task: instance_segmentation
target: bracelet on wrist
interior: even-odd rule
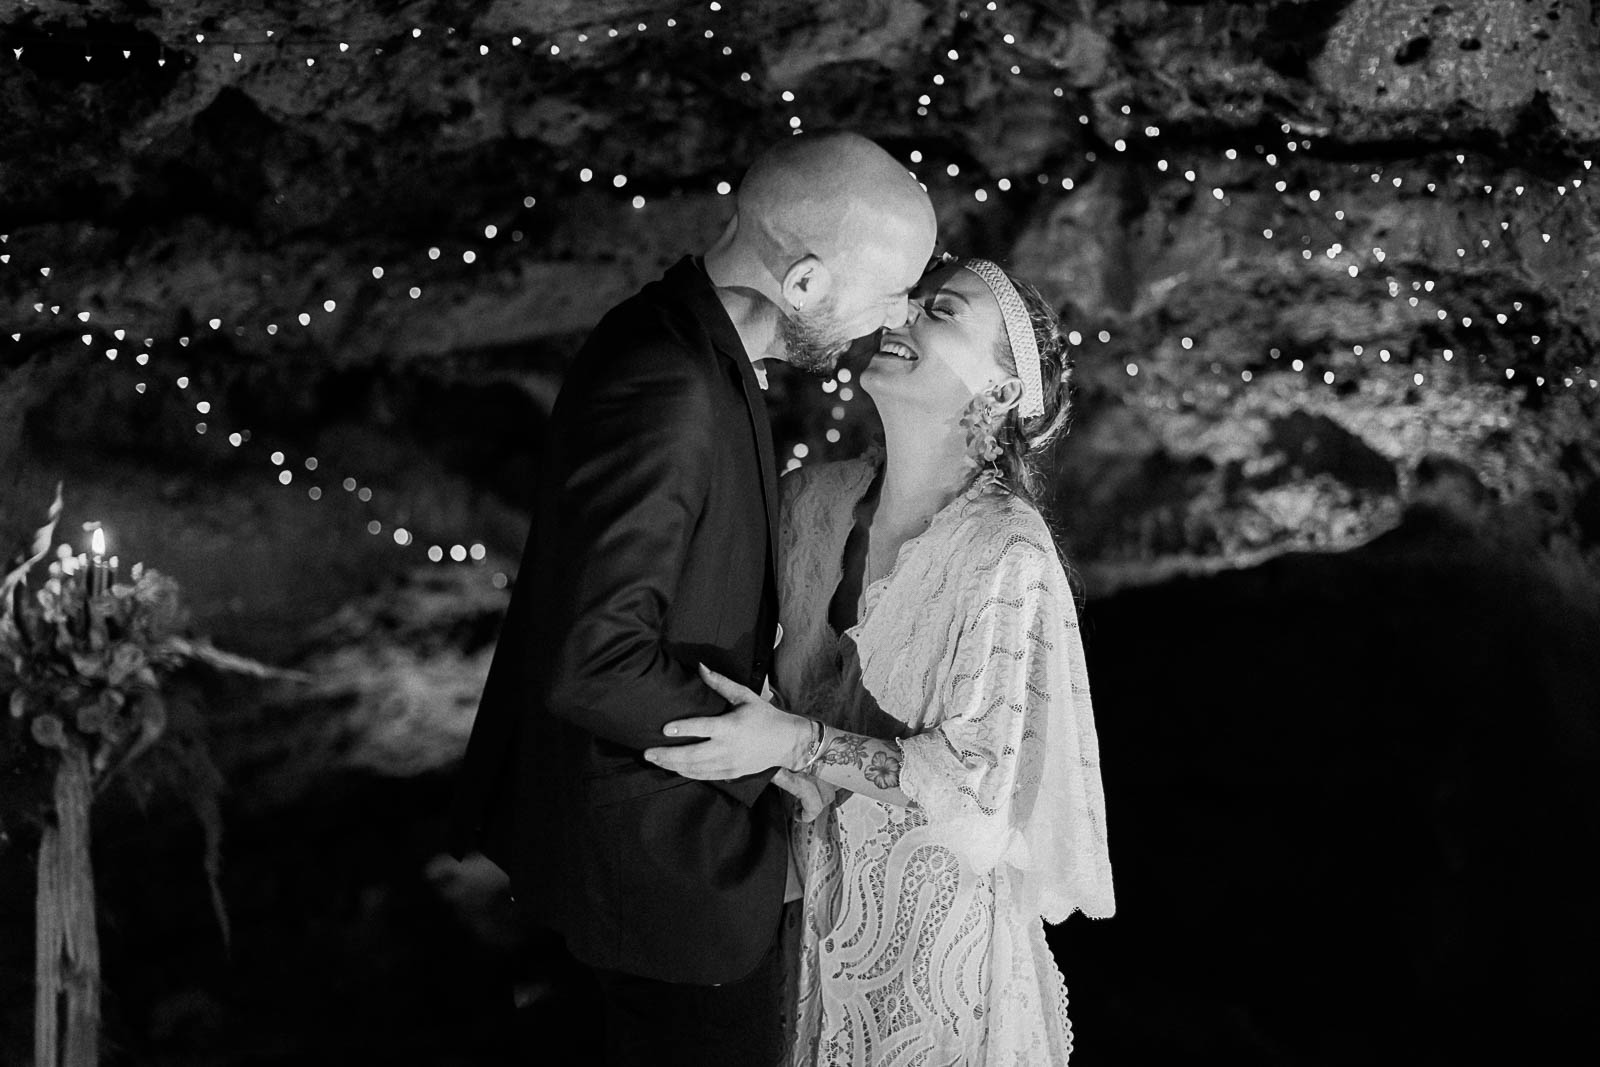
[[[815,764],[820,757],[822,751],[825,734],[825,726],[818,720],[809,720],[812,732],[812,737],[806,753],[800,764],[793,769],[795,773],[807,773]]]

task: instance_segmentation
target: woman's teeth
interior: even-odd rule
[[[918,357],[914,351],[907,346],[892,340],[885,340],[880,344],[878,354],[913,362],[917,361]]]

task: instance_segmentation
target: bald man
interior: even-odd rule
[[[535,516],[463,766],[455,820],[457,855],[478,848],[508,873],[519,909],[560,936],[602,991],[604,1034],[586,1034],[588,1063],[604,1048],[606,1064],[769,1065],[781,1056],[780,918],[790,879],[784,808],[768,772],[706,784],[676,776],[641,759],[670,720],[726,712],[727,704],[699,681],[698,662],[760,691],[770,667],[776,625],[777,473],[756,364],[769,358],[828,373],[854,339],[900,325],[935,240],[935,217],[926,193],[902,165],[865,137],[838,135],[793,137],[760,157],[740,185],[734,217],[704,257],[687,257],[604,317],[578,355],[555,404],[534,497]]]

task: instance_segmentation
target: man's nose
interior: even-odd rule
[[[913,302],[908,299],[896,303],[886,316],[883,329],[892,330],[897,329],[914,320],[915,312]]]

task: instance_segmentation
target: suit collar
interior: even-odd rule
[[[716,294],[715,287],[707,274],[699,257],[685,256],[666,271],[663,279],[670,298],[689,312],[704,329],[713,347],[721,354],[747,365],[751,362],[742,340],[726,309]]]

